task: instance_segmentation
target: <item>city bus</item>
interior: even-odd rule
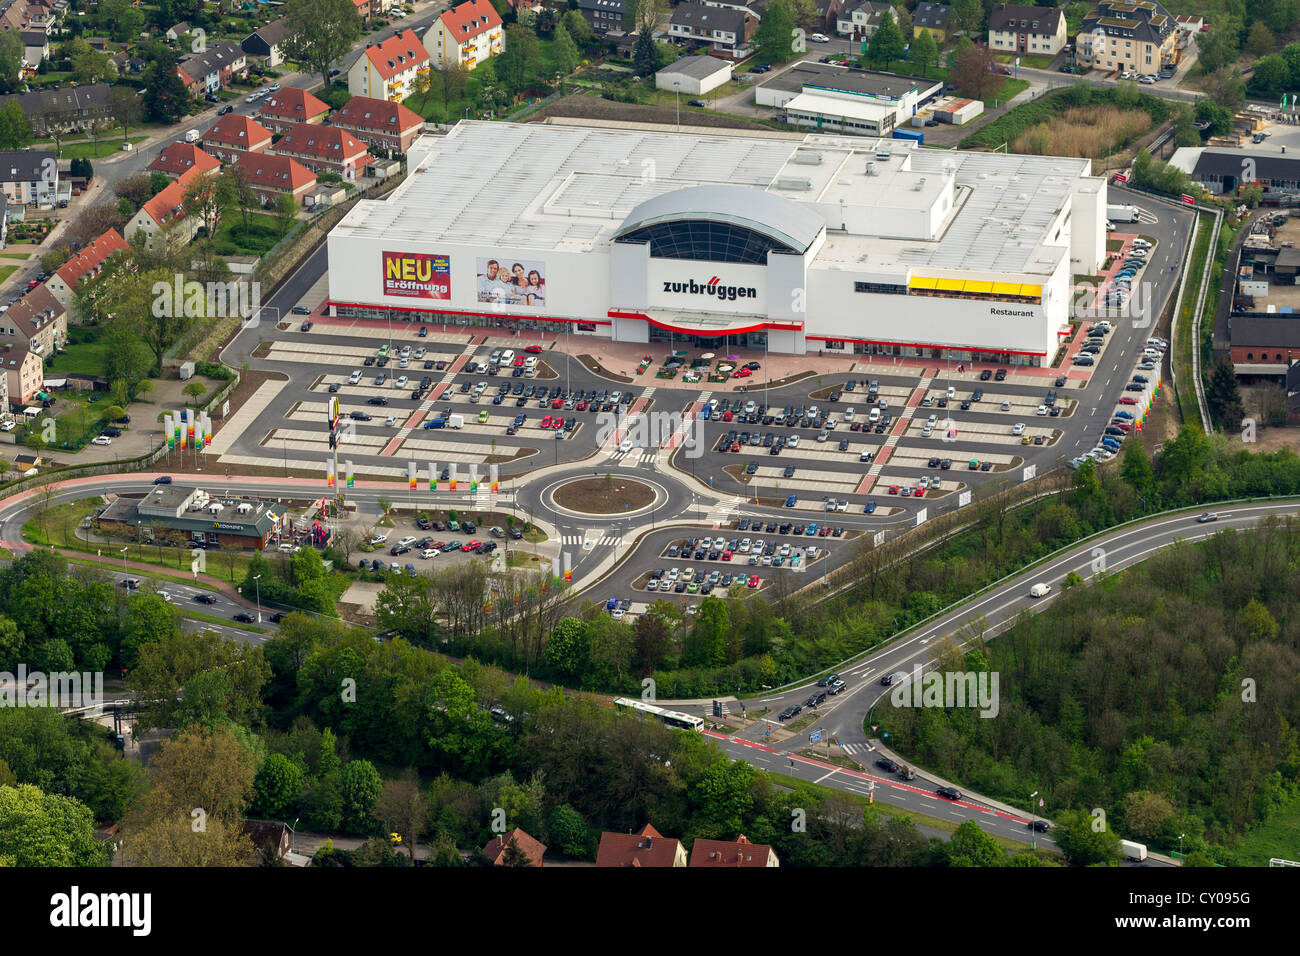
[[[630,710],[654,717],[669,726],[677,729],[688,730],[702,733],[704,728],[704,719],[678,712],[667,710],[639,700],[624,698],[618,698],[613,701],[614,706],[620,710],[626,711]]]

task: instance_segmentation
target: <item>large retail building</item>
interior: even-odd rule
[[[1069,317],[1072,275],[1096,273],[1104,257],[1106,183],[1092,174],[1089,160],[928,149],[907,141],[814,134],[796,137],[468,122],[416,142],[408,153],[409,177],[387,199],[360,202],[328,236],[329,309],[335,315],[535,328],[609,337],[617,341],[756,347],[796,354],[821,349],[1043,365],[1051,361]]]

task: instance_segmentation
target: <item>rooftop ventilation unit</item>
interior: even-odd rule
[[[875,153],[877,160],[889,160],[892,156],[892,147],[887,143],[883,142],[877,145]]]
[[[926,182],[926,177],[922,177],[912,185],[912,191],[921,191],[924,189]]]
[[[810,178],[805,177],[782,176],[777,179],[775,184],[777,189],[792,191],[810,191],[812,187],[812,182]]]
[[[868,161],[865,165],[865,175],[870,176],[875,176],[879,175],[877,171],[876,164],[874,161]]]
[[[790,162],[793,164],[806,165],[821,165],[824,160],[824,156],[821,152],[804,150],[797,150],[791,158]]]

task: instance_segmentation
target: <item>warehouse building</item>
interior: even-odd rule
[[[329,311],[337,316],[559,330],[641,343],[687,340],[702,347],[742,346],[795,354],[819,350],[1045,365],[1051,362],[1068,322],[1072,274],[1095,274],[1104,256],[1106,186],[1084,159],[930,150],[911,142],[813,134],[795,137],[467,122],[443,136],[422,136],[408,153],[410,176],[386,200],[360,201],[328,237]]]

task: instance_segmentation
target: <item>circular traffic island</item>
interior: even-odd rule
[[[611,474],[604,476],[579,479],[562,484],[553,491],[553,499],[558,506],[573,512],[597,515],[607,515],[634,512],[651,505],[655,499],[655,490],[647,483]]]

